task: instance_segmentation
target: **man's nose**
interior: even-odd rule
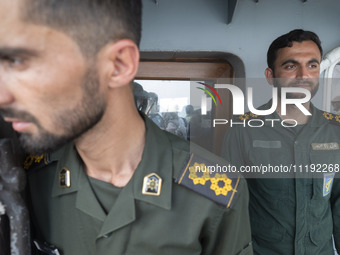
[[[0,108],[3,108],[4,106],[9,104],[13,102],[14,100],[14,98],[10,91],[7,88],[3,79],[0,74]]]
[[[304,66],[300,66],[298,69],[297,76],[297,78],[308,78],[309,76],[309,72],[308,68]]]

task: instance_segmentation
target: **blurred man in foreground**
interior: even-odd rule
[[[0,113],[20,135],[21,143],[26,150],[36,154],[44,152],[50,153],[26,158],[25,167],[29,169],[29,181],[37,248],[44,252],[59,250],[62,255],[111,254],[252,254],[247,206],[248,198],[246,183],[239,175],[226,175],[219,178],[208,174],[203,177],[196,173],[195,166],[205,164],[227,164],[205,151],[161,130],[137,111],[134,103],[131,83],[138,69],[139,55],[138,47],[141,27],[141,0],[69,0],[65,1],[43,0],[0,0],[0,62]]]

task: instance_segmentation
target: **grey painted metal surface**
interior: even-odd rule
[[[0,139],[0,146],[0,201],[2,205],[1,212],[7,216],[9,220],[9,230],[8,225],[3,223],[4,216],[1,216],[2,222],[0,231],[1,231],[0,237],[3,242],[8,239],[8,234],[10,238],[10,253],[5,249],[1,249],[1,255],[5,255],[9,254],[14,255],[27,255],[31,254],[30,237],[29,213],[22,195],[26,183],[24,170],[18,166],[19,159],[15,157],[13,150],[13,144],[10,139]],[[6,243],[3,247],[8,247]]]
[[[228,8],[228,1],[224,0],[160,0],[157,6],[152,0],[143,0],[143,29],[141,47],[141,51],[190,52],[220,52],[229,53],[237,57],[243,62],[245,77],[250,78],[264,78],[264,71],[267,66],[266,61],[266,55],[269,45],[276,37],[293,29],[300,28],[316,32],[321,39],[325,53],[340,45],[340,39],[338,31],[340,26],[340,4],[339,0],[308,1],[292,0],[283,1],[275,0],[261,0],[257,2],[253,0],[246,0],[238,1],[230,24],[226,25],[226,19]],[[257,107],[271,98],[271,90],[269,84],[265,83],[256,87],[256,97],[254,102]],[[313,101],[316,106],[322,108],[322,83]],[[253,87],[251,83],[245,87]],[[235,68],[243,68],[236,65]],[[235,78],[244,78],[238,76]]]

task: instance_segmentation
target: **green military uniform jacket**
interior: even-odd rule
[[[240,168],[246,166],[283,166],[291,171],[283,174],[279,172],[270,175],[271,178],[265,178],[259,174],[244,173],[247,178],[250,195],[250,213],[254,253],[267,255],[278,254],[287,255],[292,254],[305,255],[327,255],[334,254],[332,242],[332,234],[334,234],[335,243],[339,251],[340,245],[340,184],[337,178],[339,174],[334,175],[334,171],[339,171],[340,163],[340,117],[319,110],[312,106],[312,116],[310,120],[297,135],[292,128],[283,127],[279,116],[276,112],[262,118],[251,113],[239,117],[238,121],[254,119],[262,119],[264,126],[260,127],[253,127],[238,125],[230,128],[225,137],[223,155],[229,161]],[[270,109],[270,102],[259,109]],[[273,128],[271,119],[279,119]],[[259,126],[260,121],[256,120],[250,124]],[[315,173],[321,168],[322,172]]]
[[[191,149],[187,142],[159,129],[151,121],[146,119],[146,143],[141,161],[129,183],[121,190],[110,211],[106,214],[92,191],[87,175],[83,172],[82,163],[72,143],[57,152],[43,157],[27,158],[26,167],[30,166],[29,175],[29,184],[32,202],[32,212],[37,238],[54,245],[59,249],[62,255],[161,255],[194,255],[198,254],[215,255],[252,254],[250,227],[248,212],[248,192],[245,180],[236,175],[230,177],[232,189],[225,195],[216,195],[212,189],[209,194],[210,180],[194,184],[194,178],[187,177],[195,163],[203,164],[202,156],[216,163],[223,163],[220,159],[205,151],[192,145]],[[154,183],[145,189],[145,176],[147,184]],[[159,176],[163,181],[160,183],[155,176]],[[143,194],[142,190],[149,192],[154,194]],[[224,189],[223,184],[216,188]],[[197,152],[191,154],[195,147]],[[68,181],[67,170],[70,175]]]

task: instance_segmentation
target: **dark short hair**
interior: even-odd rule
[[[84,55],[92,55],[98,52],[102,47],[108,43],[123,39],[131,39],[139,46],[141,35],[141,21],[142,5],[141,0],[24,0],[25,3],[21,11],[23,20],[35,24],[47,26],[65,33],[77,42]]]
[[[277,51],[282,48],[288,47],[292,47],[293,43],[294,42],[313,41],[318,47],[322,58],[323,52],[321,45],[321,42],[319,38],[314,32],[302,30],[303,29],[296,29],[279,37],[272,42],[268,50],[267,55],[267,61],[268,67],[274,70],[274,63],[277,57]]]

